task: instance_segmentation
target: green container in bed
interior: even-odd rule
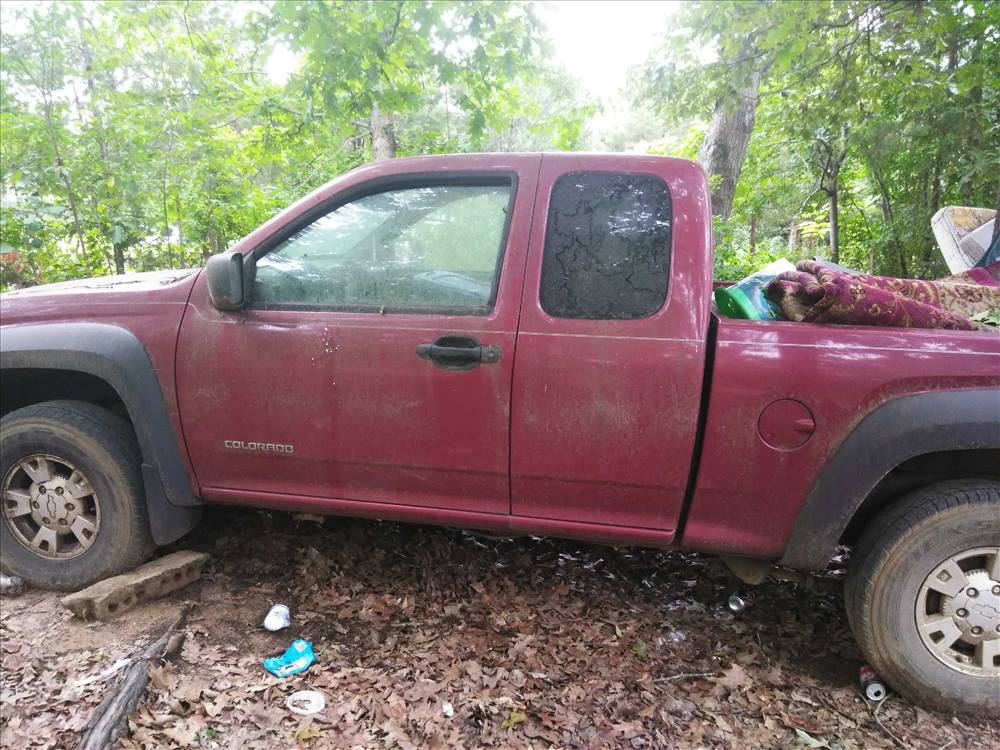
[[[729,318],[757,320],[773,320],[782,318],[780,310],[763,294],[767,284],[781,273],[795,270],[795,266],[786,260],[783,259],[770,263],[753,274],[730,286],[717,288],[714,293],[716,303],[720,311]]]

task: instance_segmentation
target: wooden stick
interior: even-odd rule
[[[890,730],[882,721],[879,716],[879,713],[888,701],[889,695],[886,695],[886,697],[879,701],[872,713],[873,718],[880,729],[902,748],[906,749],[911,746],[905,743]]]
[[[682,673],[654,679],[654,682],[666,682],[678,680],[718,676],[719,671],[713,672],[689,673]]]
[[[190,610],[186,607],[169,627],[125,670],[124,676],[117,685],[92,712],[80,744],[80,750],[105,750],[112,747],[115,742],[128,731],[128,718],[135,711],[146,692],[152,663],[163,658],[176,658],[185,634],[181,629]]]

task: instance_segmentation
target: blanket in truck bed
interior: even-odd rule
[[[969,318],[972,316],[1000,308],[1000,262],[932,281],[876,276],[839,270],[815,261],[808,260],[797,263],[795,271],[782,273],[767,285],[766,295],[789,320],[810,322],[946,329],[972,330],[984,327]]]

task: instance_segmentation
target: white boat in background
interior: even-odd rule
[[[967,207],[949,206],[938,211],[932,218],[932,231],[951,274],[961,273],[975,266],[983,257],[990,244],[996,219],[996,211],[992,209]]]

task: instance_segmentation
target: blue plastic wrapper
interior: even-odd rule
[[[312,642],[299,639],[293,642],[281,657],[269,657],[263,661],[264,668],[277,677],[282,678],[298,674],[306,670],[316,660]]]

